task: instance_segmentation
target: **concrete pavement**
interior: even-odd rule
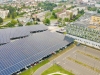
[[[35,72],[33,75],[41,75],[41,73],[42,73],[55,63],[56,63],[60,65],[65,69],[69,71],[71,71],[76,75],[98,75],[100,74],[92,70],[81,65],[67,59],[67,57],[69,57],[76,58],[75,53],[76,55],[76,51],[81,49],[83,52],[85,50],[82,50],[84,47],[85,46],[77,46],[73,48],[67,52],[66,52],[63,54],[59,56],[53,60],[41,67],[36,71]],[[94,64],[95,62],[97,66],[94,67],[100,68],[98,67],[100,64],[97,60],[96,62],[96,60],[94,61],[95,60],[84,55],[77,53],[77,59],[89,65],[94,66]],[[98,53],[98,56],[100,56],[100,52],[99,52],[95,52],[95,48],[93,51],[89,50],[88,49],[92,49],[88,47],[87,48],[87,51],[90,51],[90,53],[96,55],[94,54]]]

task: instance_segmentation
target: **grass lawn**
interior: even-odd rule
[[[5,22],[13,20],[10,18],[5,18],[4,21]]]
[[[48,69],[41,74],[43,75],[47,75],[53,73],[59,72],[64,74],[73,75],[75,75],[70,72],[65,70],[60,66],[56,64],[55,64]],[[56,75],[61,75],[59,74],[53,74]]]
[[[45,60],[35,66],[25,71],[18,75],[31,75],[31,73],[33,73],[39,68],[49,62],[49,60]]]

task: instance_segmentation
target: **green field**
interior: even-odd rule
[[[60,66],[56,64],[55,64],[48,69],[42,73],[42,75],[46,75],[57,72],[64,73],[62,74],[74,75],[74,74],[70,72],[65,70]],[[61,75],[59,74],[53,74],[56,75]]]
[[[31,75],[39,68],[49,62],[49,60],[44,60],[44,61],[31,68],[25,71],[18,75]]]

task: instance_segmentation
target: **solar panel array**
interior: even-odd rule
[[[37,33],[36,33],[28,37],[24,38],[20,40],[14,41],[16,42],[9,43],[5,45],[2,45],[0,48],[0,75],[9,75],[23,68],[28,65],[41,59],[51,53],[59,49],[60,48],[65,46],[74,41],[72,40],[74,39],[67,37],[64,36],[64,35],[56,33],[52,33],[48,31],[43,31],[45,32]]]
[[[22,37],[30,35],[30,32],[34,31],[43,30],[47,29],[47,27],[43,25],[34,25],[32,26],[28,26],[20,27],[10,28],[4,29],[0,29],[0,44],[2,44],[10,42],[10,39],[15,38]]]

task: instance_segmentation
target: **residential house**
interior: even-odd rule
[[[97,16],[95,15],[91,17],[91,21],[94,23],[96,23],[100,24],[100,16]]]
[[[41,12],[33,15],[32,14],[33,18],[37,18],[41,21],[43,21],[45,18],[45,14],[49,11],[43,11],[45,12]]]
[[[65,18],[69,18],[70,20],[70,14],[73,13],[69,10],[64,9],[63,11],[56,13],[57,17],[64,19]]]
[[[5,19],[9,12],[9,10],[6,10],[0,9],[0,17],[4,19]]]

